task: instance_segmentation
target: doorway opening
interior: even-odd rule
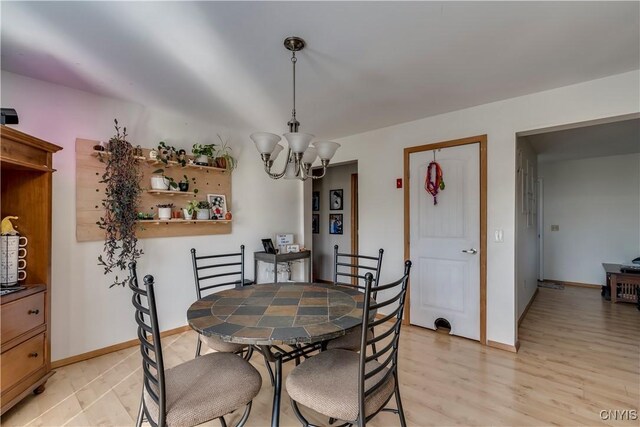
[[[517,318],[518,326],[523,322],[538,293],[561,292],[575,294],[577,300],[597,302],[600,298],[606,301],[611,296],[607,281],[607,265],[631,263],[634,258],[639,256],[640,240],[640,192],[640,115],[634,114],[518,133],[516,141],[516,266],[515,273]]]
[[[487,168],[487,135],[404,148],[404,226],[405,258],[413,260],[413,264],[403,322],[432,329],[445,326],[443,320],[447,322],[453,334],[476,340],[486,345],[486,268]],[[445,185],[437,199],[425,191],[426,184],[425,175],[434,156],[441,167]],[[447,240],[447,255],[440,245]]]
[[[312,186],[312,213],[312,239],[313,275],[314,281],[332,283],[334,266],[333,264],[334,246],[338,245],[341,253],[358,253],[359,208],[358,203],[358,161],[353,161],[329,166],[324,177],[313,181]]]

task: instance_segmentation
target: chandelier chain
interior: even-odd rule
[[[293,72],[293,100],[292,117],[292,121],[295,122],[296,120],[296,65],[297,59],[295,55],[295,51],[293,51],[291,60],[292,64]]]

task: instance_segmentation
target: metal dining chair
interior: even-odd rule
[[[250,363],[231,353],[212,353],[201,356],[166,370],[164,368],[162,347],[156,307],[153,275],[144,276],[144,289],[139,288],[135,262],[129,265],[130,271],[129,287],[133,291],[132,302],[135,308],[135,317],[142,358],[143,390],[136,426],[141,426],[144,419],[153,427],[160,426],[193,426],[215,419],[219,419],[223,427],[226,427],[225,415],[244,407],[244,413],[236,426],[243,426],[249,417],[252,401],[259,392],[262,382],[260,374]]]
[[[390,284],[377,286],[376,291],[383,291],[386,299],[377,302],[372,300],[373,294],[373,276],[370,272],[365,275],[365,296],[363,304],[362,331],[376,327],[376,337],[369,337],[361,333],[360,353],[339,349],[326,350],[308,359],[292,370],[286,381],[286,388],[291,400],[294,413],[304,427],[311,425],[300,411],[299,405],[305,406],[334,420],[344,420],[343,426],[352,425],[365,426],[368,421],[381,411],[389,411],[399,415],[401,427],[406,427],[399,388],[398,363],[399,341],[408,280],[412,262],[406,260],[403,277]],[[391,312],[378,319],[373,316],[384,307],[391,307]],[[396,408],[386,408],[387,404],[395,394]],[[376,343],[382,348],[376,352],[371,346]]]
[[[360,290],[364,291],[365,287],[365,275],[368,271],[372,274],[374,291],[372,295],[375,300],[376,294],[375,287],[377,283],[380,273],[384,251],[381,247],[377,257],[356,254],[340,253],[338,245],[334,245],[334,273],[333,282],[337,285],[356,287]],[[350,332],[327,343],[327,349],[343,349],[357,351],[360,345],[360,331],[356,330]],[[372,330],[368,332],[372,335]]]
[[[193,268],[197,298],[201,299],[204,292],[208,294],[219,288],[233,286],[244,286],[252,284],[253,282],[245,279],[244,268],[244,245],[240,245],[240,252],[201,256],[198,256],[195,248],[191,249]],[[245,345],[225,342],[217,338],[199,335],[196,346],[196,358],[200,355],[203,340],[209,348],[219,352],[237,353],[239,354],[243,353],[246,360],[250,359],[253,351],[252,347]]]

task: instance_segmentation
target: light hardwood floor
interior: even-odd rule
[[[631,304],[613,304],[601,300],[598,290],[567,287],[563,291],[541,288],[520,328],[520,350],[518,354],[481,346],[475,342],[415,327],[403,327],[399,364],[402,396],[409,426],[442,425],[640,425],[639,421],[601,421],[600,410],[640,409],[640,312]],[[2,425],[92,426],[96,425],[133,426],[139,403],[141,376],[138,348],[132,348],[57,369],[43,394],[27,398],[3,417]],[[164,338],[165,363],[168,367],[193,358],[196,335],[192,331]],[[254,356],[253,362],[263,375],[263,387],[254,403],[248,426],[265,426],[269,424],[272,393],[264,367],[258,357]],[[285,392],[283,398],[281,425],[286,426],[299,425],[292,412]],[[383,413],[371,422],[372,426],[399,426],[396,415]],[[312,416],[313,421],[326,425],[326,420]],[[206,425],[220,426],[217,420]],[[293,366],[285,367],[285,375]]]

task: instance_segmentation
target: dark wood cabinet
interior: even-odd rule
[[[3,414],[31,392],[42,393],[46,381],[52,375],[50,350],[51,288],[52,172],[52,156],[62,148],[6,126],[0,126],[0,151],[1,197],[0,218],[11,215],[20,217],[14,223],[21,235],[28,237],[26,279],[18,284],[27,289],[0,297],[0,387],[1,413]]]

